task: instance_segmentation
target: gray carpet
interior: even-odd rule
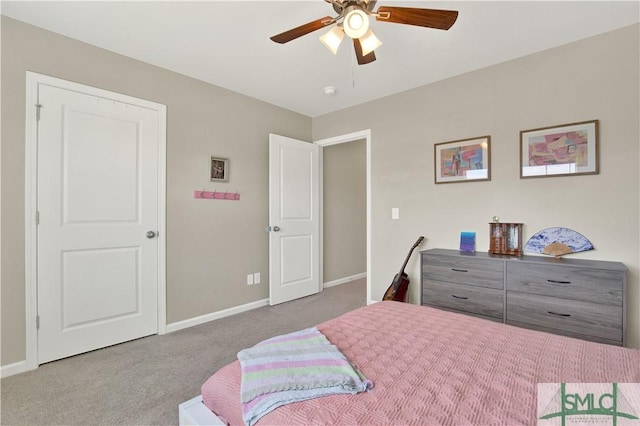
[[[236,359],[237,352],[269,337],[309,327],[364,305],[366,296],[366,283],[363,279],[327,289],[319,294],[271,307],[265,307],[168,334],[144,338],[43,365],[36,370],[1,379],[1,425],[178,425],[177,408],[178,404],[200,394],[200,385],[219,368]]]

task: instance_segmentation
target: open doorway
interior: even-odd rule
[[[366,279],[366,303],[371,303],[370,244],[370,129],[314,142],[323,147],[321,154],[322,161],[321,196],[323,207],[322,233],[323,237],[322,250],[323,282],[326,287],[360,279]]]
[[[328,146],[323,149],[323,275],[324,288],[367,277],[366,276],[366,179],[365,140],[360,140]]]

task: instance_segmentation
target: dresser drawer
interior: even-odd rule
[[[429,281],[423,287],[422,304],[437,307],[441,307],[458,311],[467,312],[500,319],[503,319],[503,291],[474,286],[470,286],[450,283]]]
[[[471,257],[457,256],[447,256],[423,254],[422,261],[423,270],[422,271],[423,279],[439,281],[499,289],[504,289],[504,262],[500,260],[486,259],[479,259]]]
[[[452,309],[441,306],[438,306],[434,308],[436,308],[440,310],[443,310],[453,312],[464,315],[471,316],[499,323],[503,323],[504,322],[502,317],[496,318],[498,317],[492,317],[472,312],[456,310],[457,309]]]
[[[506,282],[507,290],[588,301],[595,301],[618,306],[622,306],[623,294],[624,272],[609,270],[583,268],[571,266],[544,265],[512,262],[507,262],[507,278]]]
[[[506,323],[515,325],[530,324],[536,328],[553,332],[557,330],[572,334],[586,336],[592,336],[614,342],[622,342],[622,307],[575,300],[571,300],[545,296],[507,291],[507,302]]]

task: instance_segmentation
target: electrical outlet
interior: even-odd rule
[[[253,275],[254,284],[259,284],[261,280],[261,276],[259,272],[255,273]]]
[[[254,283],[254,275],[252,274],[248,274],[246,279],[247,285],[253,285]]]

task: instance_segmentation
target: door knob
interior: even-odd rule
[[[146,237],[150,239],[154,238],[156,235],[157,234],[153,231],[149,231],[146,233]]]
[[[280,231],[280,228],[278,226],[274,226],[273,229],[274,232],[276,232]]]

